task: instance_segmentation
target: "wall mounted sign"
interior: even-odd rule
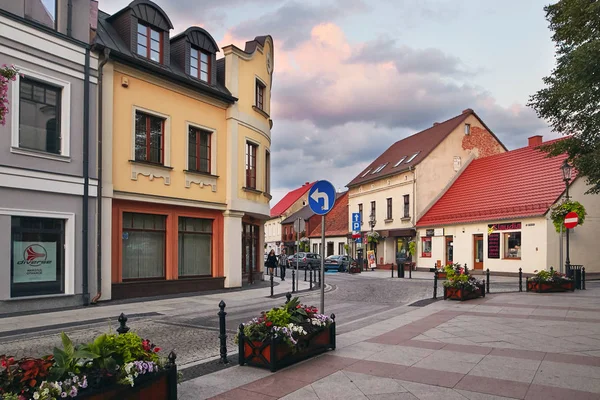
[[[56,281],[57,275],[57,255],[56,242],[31,242],[13,241],[13,283],[51,282]]]
[[[433,229],[426,229],[426,236],[430,237],[435,235],[435,230]]]
[[[521,229],[521,222],[510,222],[512,223],[508,223],[492,224],[488,225],[488,228],[493,228],[494,232],[495,231],[516,230]]]
[[[438,229],[434,229],[434,236],[444,236],[444,228],[436,228]]]
[[[488,236],[488,258],[495,259],[499,259],[500,257],[500,233],[493,233],[489,235]]]

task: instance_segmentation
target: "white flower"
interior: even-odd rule
[[[37,392],[36,391],[33,395],[33,399],[38,400],[40,398],[40,394]]]

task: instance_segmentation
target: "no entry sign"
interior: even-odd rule
[[[577,226],[578,222],[578,214],[574,212],[569,212],[565,217],[564,222],[564,226],[568,229],[572,229]]]

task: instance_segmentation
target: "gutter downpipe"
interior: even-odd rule
[[[90,98],[90,50],[89,46],[86,50],[84,77],[84,90],[83,131],[83,171],[84,185],[82,215],[82,265],[83,269],[82,274],[83,286],[82,284],[83,298],[83,305],[86,306],[89,304],[89,248],[89,160],[89,132],[90,128],[89,120],[90,114],[89,110]]]
[[[103,152],[102,146],[103,130],[103,66],[109,61],[110,49],[104,48],[102,60],[98,63],[98,82],[97,86],[98,94],[98,119],[97,144],[98,148],[97,173],[98,182],[97,189],[97,258],[96,262],[97,266],[97,293],[91,301],[91,303],[96,305],[102,294],[102,219],[102,182],[103,176],[102,172]]]
[[[72,0],[68,0],[67,11],[67,27],[66,32],[68,37],[72,37],[72,9],[73,5]]]

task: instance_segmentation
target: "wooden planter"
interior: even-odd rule
[[[150,373],[143,375],[136,379],[134,388],[128,385],[114,384],[98,388],[91,388],[88,390],[81,390],[76,399],[89,400],[177,400],[178,397],[177,390],[178,379],[176,366],[172,366],[157,373]]]
[[[292,349],[278,338],[274,339],[271,338],[264,341],[251,341],[243,336],[243,326],[240,327],[238,340],[239,350],[239,366],[247,365],[270,369],[272,372],[329,350],[335,350],[336,346],[336,334],[335,321],[329,327],[319,332],[309,335],[300,337],[298,343],[296,352],[292,352]]]
[[[444,286],[444,300],[448,299],[453,300],[462,301],[474,299],[481,297],[485,297],[485,285],[482,283],[477,283],[478,290],[472,291],[474,292],[469,292],[465,291],[460,288],[448,287]]]
[[[558,292],[575,291],[575,285],[574,281],[569,281],[557,283],[558,282],[542,282],[534,281],[527,279],[526,290],[528,293],[529,291],[539,293],[549,293]]]

